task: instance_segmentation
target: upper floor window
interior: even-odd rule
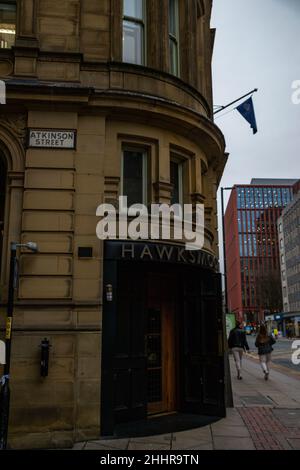
[[[171,199],[171,204],[182,204],[183,202],[183,166],[181,162],[175,161],[174,160],[170,162],[170,181],[172,186]]]
[[[170,72],[175,75],[179,77],[179,19],[178,4],[178,0],[169,0],[169,41],[170,63]]]
[[[126,62],[141,65],[145,65],[145,0],[123,0],[123,51],[123,61]]]
[[[4,2],[0,2],[0,49],[6,48],[10,48],[15,45],[16,27],[16,1],[6,1]]]
[[[142,149],[130,148],[123,149],[122,168],[122,184],[121,191],[123,196],[127,196],[127,203],[128,207],[134,204],[143,204],[147,205],[147,152]]]

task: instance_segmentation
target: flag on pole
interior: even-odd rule
[[[253,134],[257,134],[257,126],[254,108],[252,97],[250,97],[244,102],[240,105],[236,107],[236,108],[243,117],[248,121],[250,125],[253,130]]]

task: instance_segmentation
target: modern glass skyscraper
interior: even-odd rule
[[[282,303],[277,225],[277,220],[281,213],[283,208],[287,206],[293,198],[293,186],[298,180],[254,179],[250,185],[235,185],[232,190],[225,215],[225,233],[226,251],[228,308],[236,314],[238,318],[248,321],[264,320],[264,313],[281,311]]]

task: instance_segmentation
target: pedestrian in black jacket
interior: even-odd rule
[[[237,371],[237,376],[238,380],[242,379],[241,373],[242,365],[242,357],[245,350],[249,351],[249,347],[247,341],[245,332],[241,323],[236,321],[236,327],[230,331],[228,342],[228,346],[232,351],[234,358]]]
[[[265,380],[268,380],[270,369],[269,364],[271,360],[271,354],[273,350],[272,346],[276,341],[272,336],[268,335],[267,331],[266,326],[262,324],[256,339],[255,345],[258,349],[258,353],[260,362],[264,375]]]

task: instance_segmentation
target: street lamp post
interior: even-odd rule
[[[223,250],[223,256],[224,276],[224,283],[225,299],[225,303],[226,313],[228,313],[228,302],[227,283],[227,267],[226,248],[225,227],[225,220],[224,199],[224,191],[227,190],[232,190],[235,188],[233,187],[221,187],[221,204],[222,220]]]
[[[5,357],[4,372],[3,376],[0,380],[1,391],[0,392],[0,450],[6,449],[7,445],[8,427],[9,419],[10,389],[9,385],[10,377],[11,349],[12,327],[14,300],[14,291],[16,287],[17,275],[17,248],[26,248],[34,252],[38,251],[37,243],[30,242],[23,244],[12,242],[10,248],[10,260],[9,283],[8,293],[7,314],[6,322],[5,345]]]
[[[223,255],[224,279],[224,286],[225,314],[225,318],[227,318],[226,315],[228,312],[228,303],[227,282],[227,268],[226,249],[225,226],[225,222],[224,199],[224,191],[234,189],[232,188],[227,188],[221,187],[221,207],[222,223]],[[233,407],[233,399],[231,381],[230,366],[229,361],[228,350],[226,347],[225,354],[225,359],[224,364],[226,381],[225,382],[225,390],[227,405],[229,407]],[[224,333],[226,338],[226,342],[227,344],[226,328]],[[225,323],[226,326],[226,320]]]

